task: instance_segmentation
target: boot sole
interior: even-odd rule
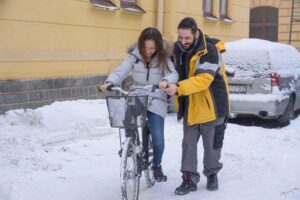
[[[175,189],[175,194],[178,195],[185,195],[191,192],[197,191],[197,188],[192,188],[192,189],[186,192],[187,193],[183,193],[177,192]]]
[[[211,191],[217,191],[218,190],[218,186],[217,188],[207,188],[206,186],[206,190]]]

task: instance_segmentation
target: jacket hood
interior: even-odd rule
[[[135,42],[133,43],[128,47],[127,52],[129,54],[133,54],[139,57],[140,59],[141,57],[141,56],[138,49],[138,42]],[[168,57],[172,56],[173,50],[173,44],[167,41],[168,40],[163,40],[164,45],[164,49],[167,51],[168,55]]]

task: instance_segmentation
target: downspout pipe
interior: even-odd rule
[[[295,4],[294,0],[292,0],[292,8],[291,13],[290,24],[289,39],[289,46],[291,44],[292,38],[292,28],[294,20],[294,2]]]
[[[157,1],[158,5],[157,20],[157,28],[163,35],[163,29],[164,13],[164,0],[157,0],[158,2]]]

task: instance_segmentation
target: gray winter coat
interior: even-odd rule
[[[160,81],[165,80],[169,83],[176,83],[178,80],[178,75],[171,60],[168,58],[168,65],[171,71],[172,72],[167,71],[163,72],[163,65],[157,67],[157,57],[154,57],[149,64],[148,69],[147,68],[146,63],[143,59],[139,52],[138,48],[134,48],[134,50],[130,53],[129,57],[120,64],[107,78],[106,82],[110,82],[115,85],[120,85],[123,80],[128,76],[130,72],[133,78],[133,84],[131,88],[144,86],[149,85],[158,85]],[[163,92],[159,91],[160,92],[149,92],[149,98],[148,111],[152,112],[161,116],[164,118],[167,114],[167,94]],[[140,90],[137,91],[141,94],[146,94]]]

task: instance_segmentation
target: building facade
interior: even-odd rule
[[[250,21],[249,36],[254,38],[258,38],[265,39],[277,42],[282,43],[290,44],[299,50],[300,50],[300,0],[251,0]]]
[[[195,17],[202,31],[211,36],[227,41],[249,37],[250,0],[62,0],[0,0],[0,113],[17,108],[34,108],[60,100],[84,98],[100,98],[101,94],[97,91],[97,85],[105,80],[106,76],[126,57],[126,51],[129,45],[137,40],[141,30],[150,26],[159,28],[166,39],[173,42],[177,40],[177,25],[180,20],[187,16]]]

